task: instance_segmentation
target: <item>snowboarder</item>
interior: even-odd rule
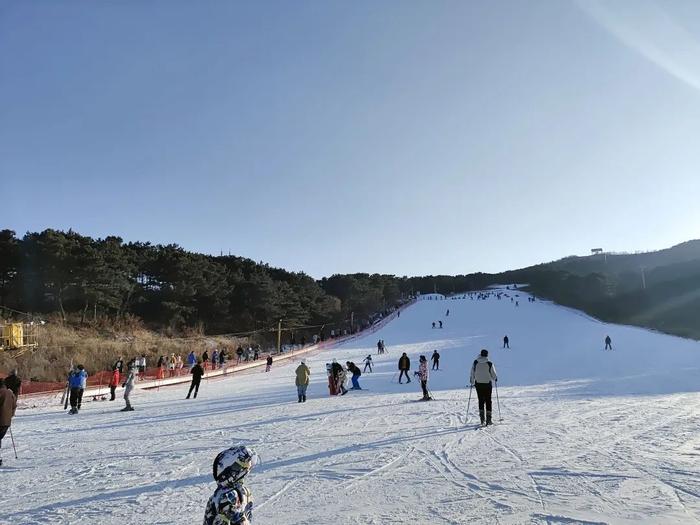
[[[370,353],[364,360],[364,367],[363,372],[366,372],[368,367],[371,374],[372,370],[372,365],[373,363],[372,358]]]
[[[348,361],[346,364],[347,369],[352,375],[351,379],[352,383],[352,390],[361,390],[359,383],[359,377],[361,376],[361,372],[359,368],[352,362]]]
[[[426,356],[422,355],[419,358],[419,367],[418,374],[420,379],[423,396],[422,400],[426,401],[432,399],[429,394],[427,386],[429,374],[428,369]]]
[[[126,405],[121,411],[132,411],[134,410],[130,402],[130,395],[134,387],[134,384],[136,380],[136,370],[132,367],[128,372],[127,378],[121,386],[125,388],[124,394],[124,398]]]
[[[509,339],[507,335],[506,334],[503,338],[503,348],[506,349],[506,348],[509,349]]]
[[[497,381],[496,369],[488,359],[488,350],[482,349],[480,355],[473,363],[470,376],[470,384],[476,388],[478,399],[480,420],[482,425],[492,425],[492,383]]]
[[[431,357],[432,363],[432,370],[439,370],[439,363],[440,355],[437,350],[434,350],[434,351]]]
[[[605,350],[612,350],[611,339],[609,335],[606,335],[605,342]]]
[[[297,388],[298,398],[298,402],[301,403],[306,401],[306,393],[310,378],[310,371],[309,367],[305,364],[305,360],[302,360],[300,364],[295,371],[296,375],[295,383]]]
[[[244,446],[234,446],[219,453],[213,462],[213,477],[217,484],[216,490],[207,502],[203,525],[249,525],[252,519],[253,499],[250,491],[243,483],[244,478],[258,462],[258,455],[251,449]]]
[[[116,397],[116,389],[119,384],[120,373],[118,368],[114,368],[109,384],[111,397],[110,396],[110,401],[114,401]]]
[[[87,381],[88,374],[84,369],[83,365],[78,365],[76,369],[72,371],[69,377],[70,395],[70,403],[71,407],[70,414],[77,414],[81,407],[83,394]]]
[[[0,448],[1,450],[1,442],[11,425],[11,421],[15,414],[17,405],[17,399],[14,394],[13,391],[6,387],[6,382],[2,379],[0,379]],[[0,467],[2,464],[2,459],[0,456]]]
[[[441,329],[443,328],[443,324],[442,320],[440,320],[438,321],[439,325],[440,330]]]
[[[405,375],[409,384],[411,381],[408,372],[410,369],[410,360],[406,353],[404,352],[399,360],[398,364],[398,368],[400,372],[399,379],[399,384],[402,384],[402,378],[405,373]]]
[[[10,375],[6,376],[4,381],[7,388],[12,391],[16,399],[18,399],[20,391],[21,384],[21,380],[17,374],[17,369],[12,369]]]
[[[194,398],[198,397],[197,396],[202,377],[204,373],[204,370],[202,366],[202,360],[197,358],[196,364],[191,368],[190,373],[192,375],[192,379],[191,383],[186,399],[190,399],[193,390],[194,388]]]
[[[273,359],[271,355],[268,355],[266,362],[266,372],[270,372],[272,364],[273,364]]]

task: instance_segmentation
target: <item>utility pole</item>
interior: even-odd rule
[[[646,290],[645,270],[645,269],[642,265],[640,268],[641,269],[642,287],[643,290]]]
[[[282,320],[280,319],[278,323],[278,328],[277,347],[277,353],[279,354],[281,350],[281,326]]]

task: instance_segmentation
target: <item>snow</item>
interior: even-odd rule
[[[520,296],[518,308],[508,299],[419,301],[375,334],[305,357],[313,373],[306,404],[297,404],[294,383],[295,363],[204,382],[197,400],[185,400],[187,385],[132,393],[135,412],[121,413],[121,402],[88,402],[78,416],[67,415],[58,407],[20,410],[12,425],[20,459],[13,458],[9,436],[2,442],[5,465],[0,472],[5,488],[0,513],[1,524],[200,524],[206,502],[214,489],[210,466],[217,452],[231,444],[244,443],[256,448],[263,461],[247,479],[256,501],[254,524],[314,524],[619,523],[700,523],[700,344],[637,328],[600,323],[576,311],[539,301],[530,304],[524,292],[506,291]],[[495,405],[495,426],[476,430],[476,395],[466,418],[468,367],[481,348],[487,348],[499,374],[500,417]],[[324,364],[334,358],[360,362],[371,352],[376,369],[359,380],[366,390],[329,398]],[[419,381],[398,385],[394,379],[398,357],[407,351],[416,370],[420,353],[427,355],[439,349],[442,370],[431,373],[429,385],[436,401],[421,402]],[[376,340],[386,341],[387,354],[376,355]],[[614,351],[603,352],[605,335],[611,336]],[[511,351],[500,349],[505,334],[510,338]],[[431,329],[431,321],[443,320],[444,329]]]

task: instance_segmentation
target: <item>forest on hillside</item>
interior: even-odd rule
[[[682,336],[700,338],[700,241],[693,241],[657,252],[576,257],[497,274],[480,273],[413,277],[364,273],[337,275],[317,280],[301,272],[290,272],[241,257],[207,255],[190,252],[176,245],[156,245],[140,242],[126,242],[115,236],[96,239],[74,232],[49,229],[41,232],[30,232],[20,238],[12,230],[0,230],[0,304],[5,316],[20,312],[53,317],[78,326],[105,320],[136,319],[149,329],[172,336],[194,329],[203,334],[246,333],[274,328],[281,319],[285,328],[322,326],[353,330],[368,324],[377,315],[419,293],[437,292],[449,294],[481,289],[494,284],[527,283],[534,294],[576,308],[606,321],[646,326]]]

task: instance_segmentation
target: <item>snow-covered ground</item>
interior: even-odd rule
[[[87,402],[78,416],[70,416],[57,407],[19,411],[12,425],[20,459],[14,461],[9,435],[3,444],[1,524],[200,524],[206,502],[214,488],[210,466],[218,450],[243,442],[256,448],[263,461],[247,479],[256,500],[255,524],[306,524],[625,523],[700,523],[700,343],[635,328],[603,324],[575,311],[540,302],[530,303],[521,292],[517,308],[509,299],[420,301],[376,334],[306,358],[313,374],[307,404],[297,404],[294,383],[295,363],[204,383],[196,400],[185,401],[186,385],[133,394],[136,411],[122,414],[120,402]],[[475,398],[466,416],[468,367],[481,348],[488,348],[499,373],[501,421],[496,408],[496,426],[475,431]],[[360,363],[372,352],[376,369],[360,378],[365,391],[329,398],[324,364],[334,358]],[[408,352],[415,370],[420,353],[427,355],[439,349],[442,371],[432,373],[429,384],[436,401],[421,403],[419,381],[401,385],[393,381],[401,352]],[[380,337],[387,342],[387,354],[378,357],[375,344]],[[602,351],[605,334],[612,336],[614,352]],[[500,349],[505,333],[510,337],[511,350]],[[432,320],[444,320],[444,329],[430,329]]]

